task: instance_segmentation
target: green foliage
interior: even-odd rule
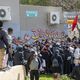
[[[28,3],[28,0],[20,0],[21,5],[22,4],[24,4]]]
[[[72,79],[66,75],[62,75],[61,78],[61,80],[74,80]]]
[[[78,0],[76,8],[77,7],[79,10],[80,8],[80,0],[79,2]]]
[[[80,9],[80,0],[20,0],[20,3],[26,5],[24,4],[33,5],[47,6],[56,6],[54,7],[59,6],[60,6],[64,9],[62,10],[71,10]]]
[[[20,3],[23,4],[27,4],[36,5],[40,5],[44,6],[49,5],[49,0],[20,0]]]
[[[52,76],[50,75],[40,75],[40,80],[53,80]],[[62,75],[60,80],[74,80],[72,79],[66,75]],[[27,76],[27,80],[29,79]]]
[[[41,75],[40,78],[40,80],[52,80],[52,76],[50,75]]]

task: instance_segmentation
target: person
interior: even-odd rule
[[[63,72],[62,67],[63,61],[61,56],[60,55],[58,50],[56,50],[55,53],[55,55],[53,55],[52,60],[52,72],[54,73],[58,73],[62,74]]]
[[[64,74],[68,74],[68,76],[71,72],[71,68],[72,68],[71,62],[72,56],[70,50],[69,52],[69,47],[67,45],[64,50]]]
[[[8,28],[7,32],[8,30],[8,41],[11,46],[12,44],[12,39],[13,29],[12,28]]]
[[[13,29],[12,28],[8,28],[7,32],[8,30],[8,42],[10,46],[9,50],[8,61],[9,66],[10,66],[14,65],[12,63],[12,56],[13,52],[12,45],[13,38],[12,40]]]
[[[76,47],[74,54],[74,57],[75,59],[80,57],[80,44],[78,43],[77,42]]]
[[[45,45],[42,49],[40,53],[42,56],[42,57],[45,61],[46,65],[45,70],[46,75],[47,74],[51,73],[51,69],[50,71],[51,65],[51,53],[49,49],[49,45]]]
[[[75,60],[75,67],[73,69],[72,74],[71,72],[70,77],[76,80],[79,80],[80,78],[80,58],[79,58]]]
[[[24,59],[24,63],[26,70],[26,75],[28,75],[28,64],[26,64],[28,60],[31,55],[30,51],[31,53],[31,48],[30,50],[31,46],[29,44],[25,44],[23,47],[23,49],[24,53],[23,51]]]
[[[5,54],[9,53],[9,43],[8,44],[7,33],[3,30],[3,22],[2,21],[0,21],[0,70],[3,70],[5,68],[5,66],[3,65],[4,56],[5,56]],[[7,67],[7,66],[6,67]]]
[[[33,79],[38,80],[39,80],[39,70],[40,66],[39,59],[35,53],[35,51],[31,51],[32,54],[30,58],[29,57],[29,62],[30,74],[30,80],[35,80]]]

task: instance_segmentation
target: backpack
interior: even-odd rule
[[[35,61],[34,65],[35,63],[36,65],[35,64],[34,68],[38,66],[38,67],[39,70],[41,66],[41,62],[39,58],[37,58],[38,62]],[[28,61],[28,68],[30,69],[31,62]],[[38,65],[36,64],[38,63]],[[32,65],[33,65],[34,64],[32,64]]]
[[[59,63],[57,59],[55,57],[52,62],[52,67],[59,67]]]

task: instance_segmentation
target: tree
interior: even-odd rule
[[[20,0],[20,3],[23,4],[29,4],[34,5],[47,6],[53,6],[58,7],[56,6],[61,7],[62,7],[64,11],[65,10],[69,11],[73,10],[80,9],[80,0]]]

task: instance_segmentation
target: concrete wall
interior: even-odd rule
[[[22,35],[25,31],[25,33],[30,30],[34,28],[35,30],[35,28],[38,29],[36,28],[45,29],[50,29],[59,30],[63,31],[64,29],[64,25],[63,24],[55,25],[50,26],[52,25],[48,25],[48,13],[52,11],[55,11],[53,12],[58,11],[60,12],[60,17],[61,21],[60,19],[61,23],[63,23],[63,17],[61,16],[63,16],[62,12],[62,8],[61,7],[57,7],[45,6],[46,7],[42,6],[38,6],[26,5],[20,5],[20,19],[21,31]],[[37,11],[38,12],[38,16],[36,17],[27,17],[26,15],[26,11]]]
[[[63,31],[64,27],[63,29],[63,24],[55,25],[50,26],[52,25],[48,25],[48,13],[52,11],[59,11],[60,13],[61,24],[63,21],[62,12],[62,8],[60,7],[54,7],[44,6],[46,7],[42,6],[38,6],[24,5],[20,5],[19,7],[19,0],[0,0],[0,6],[10,6],[11,8],[11,19],[12,17],[11,21],[8,21],[4,22],[4,28],[7,29],[8,27],[12,27],[14,30],[14,34],[16,37],[21,36],[25,35],[24,34],[24,33],[28,33],[26,32],[32,29],[40,29],[38,28],[43,29],[50,29],[59,30]],[[31,11],[29,10],[36,11],[38,12],[38,16],[36,17],[27,17],[26,15],[26,11]]]
[[[8,29],[6,28],[11,27],[14,29],[14,35],[18,37],[19,35],[20,37],[20,24],[19,11],[19,0],[0,0],[0,6],[10,6],[11,8],[11,19],[12,17],[11,21],[8,21],[4,22],[4,28]]]

